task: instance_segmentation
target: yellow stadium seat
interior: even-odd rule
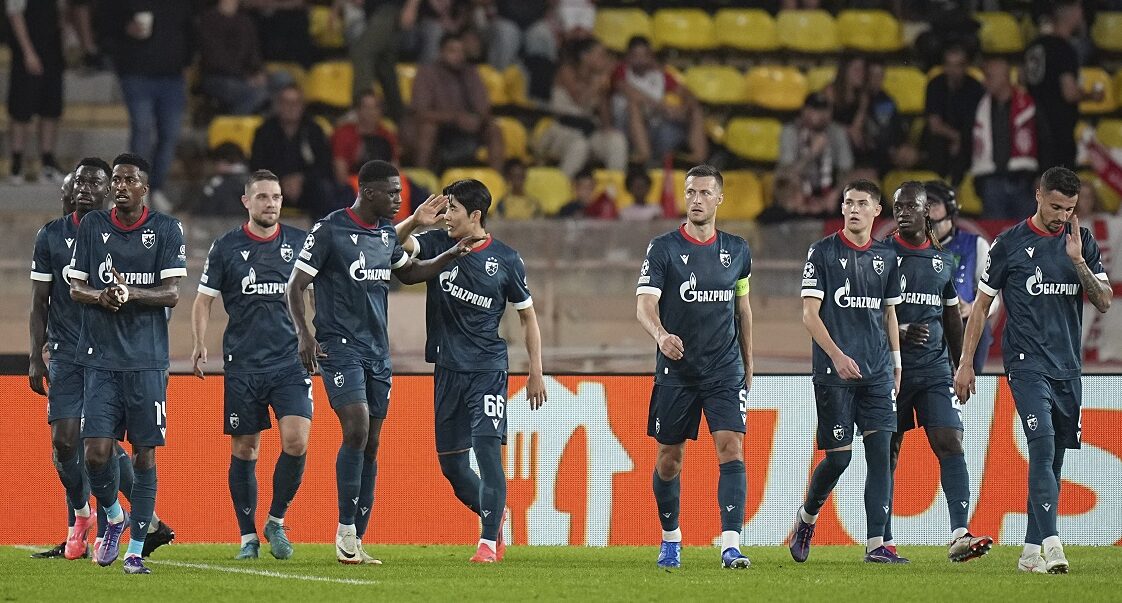
[[[960,185],[956,194],[956,199],[962,212],[972,215],[981,215],[983,210],[982,201],[976,191],[974,184],[974,179],[972,174],[967,174],[963,181]]]
[[[531,106],[528,96],[528,84],[526,80],[526,75],[518,65],[510,65],[502,72],[507,98],[510,104],[522,107],[526,107]]]
[[[456,181],[464,179],[474,179],[483,183],[488,189],[493,199],[500,199],[506,194],[506,184],[503,176],[491,168],[481,167],[470,167],[466,168],[454,168],[446,170],[442,175],[441,180],[442,188]]]
[[[1102,144],[1108,147],[1118,149],[1122,149],[1122,119],[1103,119],[1098,122],[1095,132],[1097,140]]]
[[[593,174],[596,185],[594,195],[597,196],[605,192],[609,192],[615,200],[616,206],[621,209],[634,203],[634,198],[626,191],[626,175],[623,171],[606,169],[596,169]]]
[[[1084,101],[1079,104],[1079,112],[1084,115],[1098,115],[1111,113],[1118,108],[1116,100],[1114,87],[1109,74],[1100,67],[1083,67],[1080,71],[1080,84],[1083,89],[1088,92],[1097,86],[1102,88],[1104,96],[1102,101]]]
[[[891,170],[885,176],[883,182],[883,188],[882,193],[884,197],[890,197],[901,184],[908,181],[917,181],[922,182],[939,179],[939,175],[933,171],[923,170]]]
[[[840,50],[835,20],[829,13],[823,10],[786,10],[779,13],[777,21],[777,35],[782,45],[791,50],[806,53],[831,53]]]
[[[981,23],[980,35],[983,52],[1003,54],[1024,52],[1025,44],[1020,25],[1012,15],[1006,12],[976,12],[973,17]]]
[[[396,72],[398,80],[399,90],[403,104],[407,106],[411,103],[413,84],[415,80],[417,69],[415,64],[407,63],[398,63],[396,66]]]
[[[322,115],[316,115],[312,118],[320,127],[329,140],[334,131],[334,124],[329,119]]]
[[[504,144],[505,159],[517,158],[526,161],[529,159],[528,146],[528,134],[524,125],[518,120],[514,118],[505,116],[500,116],[495,118],[495,122],[501,131]]]
[[[979,82],[984,84],[984,73],[979,67],[973,66],[967,67],[967,74]],[[943,70],[942,65],[936,65],[928,70],[926,76],[929,81],[942,74]],[[1012,76],[1014,84],[1018,83],[1019,71],[1018,67],[1012,67]]]
[[[742,73],[733,67],[712,65],[704,65],[690,68],[685,74],[685,85],[701,102],[709,104],[720,105],[743,104],[749,102],[747,83]]]
[[[314,5],[309,8],[309,32],[315,45],[321,48],[335,49],[345,47],[342,21],[333,17],[331,7]]]
[[[439,194],[442,188],[438,179],[431,171],[421,168],[404,168],[403,170],[410,181],[429,190],[432,194]]]
[[[304,89],[307,72],[299,63],[291,62],[268,62],[264,64],[266,73],[286,73],[292,80],[294,84]]]
[[[832,84],[836,77],[837,70],[836,66],[817,66],[808,70],[806,74],[809,92],[819,92]]]
[[[352,106],[353,74],[352,63],[343,61],[335,61],[315,64],[311,69],[306,80],[306,98],[309,103],[319,103],[338,108],[346,108]]]
[[[541,204],[543,213],[547,215],[555,215],[560,209],[564,205],[572,199],[571,183],[567,176],[557,168],[551,167],[531,167],[527,169],[526,182],[526,193],[539,200]]]
[[[748,94],[752,103],[763,108],[778,111],[792,111],[801,108],[808,93],[808,86],[806,78],[797,68],[778,66],[759,66],[749,70],[746,76]]]
[[[502,74],[489,64],[484,63],[476,66],[477,71],[487,90],[489,99],[492,106],[503,106],[509,104],[506,87],[506,82]]]
[[[233,143],[240,147],[248,158],[251,154],[253,139],[257,129],[263,121],[262,116],[251,115],[247,116],[216,116],[210,123],[207,130],[208,148],[213,149],[224,143],[229,142]]]
[[[703,121],[705,131],[709,139],[718,144],[724,144],[726,132],[724,123],[717,117],[710,115],[705,117]]]
[[[685,202],[684,197],[686,173],[684,170],[673,170],[671,185],[677,207],[681,213],[685,214]],[[663,169],[659,168],[655,168],[648,171],[651,181],[651,189],[648,195],[647,204],[659,205],[662,197],[663,177]]]
[[[606,9],[596,10],[596,18],[594,26],[594,34],[605,47],[617,52],[625,52],[628,41],[634,36],[640,35],[652,40],[652,28],[650,19],[646,12],[638,8]]]
[[[764,171],[760,177],[763,192],[764,204],[765,208],[773,202],[775,182],[775,171]]]
[[[1115,97],[1116,100],[1122,102],[1122,69],[1118,69],[1115,73],[1113,77],[1113,85]]]
[[[779,155],[779,144],[782,125],[778,120],[769,118],[734,118],[728,123],[725,140],[726,146],[733,152],[743,158],[753,161],[769,163],[777,162]]]
[[[730,9],[720,9],[715,15],[714,24],[718,43],[722,46],[750,52],[762,52],[778,50],[780,46],[775,19],[767,11],[760,9]]]
[[[699,9],[683,8],[685,9],[663,9],[656,12],[653,19],[653,31],[656,44],[661,47],[693,51],[717,49],[718,44],[715,34],[713,21],[708,14]]]
[[[912,67],[891,66],[886,68],[884,85],[885,91],[896,101],[899,111],[904,114],[915,115],[922,113],[924,109],[927,78],[919,69]]]
[[[1091,37],[1098,48],[1112,52],[1122,52],[1122,12],[1099,12],[1091,29]]]
[[[1081,171],[1078,176],[1084,181],[1089,183],[1095,191],[1097,197],[1099,202],[1099,210],[1113,214],[1117,212],[1122,202],[1122,196],[1107,184],[1093,172],[1087,171]]]
[[[863,52],[895,52],[902,48],[903,40],[899,21],[888,12],[881,10],[843,10],[837,16],[837,32],[841,45],[847,48]]]
[[[724,201],[718,211],[720,218],[724,220],[752,220],[764,210],[763,186],[754,172],[746,170],[734,170],[723,173],[724,187]]]

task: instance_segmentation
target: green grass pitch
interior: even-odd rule
[[[466,562],[474,549],[464,546],[366,546],[386,563],[381,566],[343,566],[335,562],[332,545],[296,545],[296,557],[287,561],[274,561],[263,544],[261,559],[250,562],[234,561],[235,545],[171,545],[153,554],[150,576],[124,576],[119,561],[109,568],[99,568],[88,561],[34,560],[23,547],[0,547],[0,601],[294,601],[320,603],[339,600],[438,601],[488,600],[669,601],[705,600],[816,601],[1000,601],[1029,600],[1075,602],[1118,601],[1121,596],[1117,570],[1122,566],[1122,547],[1067,547],[1072,572],[1067,575],[1028,575],[1015,571],[1019,547],[996,547],[988,556],[963,564],[949,563],[942,547],[901,547],[900,552],[913,560],[907,567],[862,564],[860,547],[817,547],[806,564],[795,564],[784,547],[747,547],[753,567],[738,571],[720,569],[717,549],[691,546],[683,551],[683,568],[670,571],[656,568],[657,547],[512,547],[501,565],[475,566]]]

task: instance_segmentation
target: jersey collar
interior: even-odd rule
[[[79,226],[80,224],[77,214],[76,210],[75,212],[71,212],[70,217],[72,222],[75,226]]]
[[[1029,228],[1035,233],[1040,236],[1045,237],[1055,237],[1059,236],[1064,233],[1063,229],[1055,233],[1040,229],[1036,226],[1031,217],[1029,217],[1026,221]]]
[[[682,224],[678,229],[681,234],[687,241],[696,245],[707,246],[711,245],[717,240],[717,233],[715,229],[713,236],[705,241],[701,241],[691,236],[685,229],[685,224]]]
[[[348,216],[358,225],[366,229],[371,230],[377,229],[380,225],[378,223],[370,224],[363,222],[356,212],[351,207],[347,207],[345,210]]]
[[[845,233],[845,228],[838,230],[838,236],[842,243],[851,248],[857,251],[866,251],[871,248],[874,241],[871,237],[869,241],[863,246],[859,246],[848,238]]]
[[[930,239],[926,239],[922,244],[918,246],[911,244],[898,234],[893,237],[895,241],[904,247],[911,250],[925,250],[931,247],[931,243]]]
[[[125,231],[131,231],[137,229],[145,223],[149,216],[149,208],[144,206],[141,216],[135,223],[130,226],[126,226],[118,219],[116,206],[110,210],[110,218],[113,225],[119,229]]]
[[[276,230],[271,236],[264,238],[254,234],[249,228],[247,223],[243,224],[242,231],[253,241],[260,243],[270,242],[276,239],[279,235],[281,231],[280,225],[278,223]]]
[[[486,249],[492,244],[493,238],[491,234],[488,234],[484,242],[479,246],[472,249],[472,253],[476,253],[481,252]]]

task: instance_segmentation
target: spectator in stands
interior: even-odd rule
[[[495,14],[490,22],[489,43],[487,51],[487,62],[500,71],[517,63],[522,52],[531,55],[556,56],[556,43],[555,36],[547,19],[550,7],[550,0],[490,0]]]
[[[65,67],[58,3],[26,0],[6,0],[6,10],[13,39],[10,44],[12,55],[8,93],[8,112],[12,122],[10,145],[11,156],[10,183],[21,184],[26,180],[23,157],[27,137],[30,133],[32,116],[39,116],[39,147],[42,162],[40,175],[51,182],[60,183],[65,176],[53,154],[57,133],[58,120],[61,116],[63,107],[63,72]]]
[[[563,39],[568,41],[591,37],[594,29],[596,11],[595,0],[552,0],[555,7],[556,20]]]
[[[708,142],[705,134],[701,107],[696,99],[657,59],[649,40],[641,35],[630,39],[625,57],[612,74],[612,99],[613,121],[616,128],[628,132],[633,162],[649,166],[660,165],[666,154],[672,154],[688,143],[689,155],[687,160],[692,163],[703,163],[708,154]]]
[[[564,218],[584,218],[588,207],[593,204],[596,185],[592,170],[586,168],[577,173],[572,181],[572,188],[574,199],[562,206],[558,212],[557,217]]]
[[[410,40],[406,44],[416,52],[416,62],[422,64],[436,62],[440,57],[443,37],[448,34],[458,34],[462,34],[471,27],[472,0],[423,0],[419,6],[417,26],[409,33]]]
[[[627,174],[625,181],[625,188],[635,201],[620,210],[620,219],[627,221],[649,221],[663,217],[662,207],[646,202],[651,190],[652,182],[648,172],[641,168],[632,168]]]
[[[520,220],[538,218],[543,215],[541,203],[538,199],[528,194],[526,190],[526,165],[519,158],[512,158],[506,162],[503,173],[507,186],[506,194],[498,202],[496,208],[499,216],[508,219]]]
[[[1080,65],[1071,40],[1083,23],[1082,3],[1077,0],[1059,0],[1054,3],[1048,28],[1042,28],[1042,34],[1026,48],[1024,60],[1024,76],[1038,112],[1039,164],[1042,169],[1060,166],[1072,169],[1076,168],[1076,143],[1074,139],[1074,129],[1079,117],[1079,103],[1084,100],[1102,100],[1102,90],[1082,91],[1078,81]]]
[[[280,178],[281,189],[287,204],[301,209],[315,219],[333,210],[334,190],[331,163],[331,153],[324,130],[306,113],[303,95],[298,86],[290,85],[281,89],[274,97],[272,115],[264,121],[255,134],[252,147],[251,170],[270,169]]]
[[[823,93],[832,106],[833,120],[846,128],[850,143],[856,153],[865,148],[864,136],[865,132],[864,125],[867,117],[870,98],[867,90],[866,61],[863,56],[843,56],[838,65],[836,75],[832,84],[824,89]]]
[[[504,147],[501,132],[492,119],[490,102],[485,87],[476,67],[466,62],[464,44],[458,34],[446,34],[440,43],[440,59],[435,63],[419,66],[414,84],[409,127],[412,131],[406,139],[413,145],[415,165],[426,169],[473,162],[478,146],[487,147],[489,165],[498,172],[503,167]]]
[[[365,25],[361,33],[349,46],[349,54],[353,66],[355,95],[370,89],[375,80],[380,85],[385,103],[385,112],[396,123],[401,124],[405,113],[396,72],[402,32],[414,29],[421,0],[337,0],[363,6]]]
[[[252,114],[263,108],[269,98],[268,79],[265,73],[255,25],[253,19],[239,10],[239,0],[219,0],[218,4],[202,15],[200,26],[205,35],[200,36],[201,74],[201,88],[204,94],[218,102],[222,111],[238,115]]]
[[[337,185],[350,189],[352,194],[355,192],[352,182],[362,165],[371,160],[382,160],[399,165],[399,147],[396,133],[384,123],[381,99],[372,91],[366,91],[360,96],[351,116],[346,117],[334,130],[331,139],[333,171]]]
[[[89,69],[101,70],[107,68],[106,58],[100,52],[94,26],[93,11],[95,0],[68,0],[69,12],[68,19],[72,25],[83,53],[83,66]]]
[[[832,121],[830,104],[823,93],[816,93],[807,97],[799,116],[795,121],[784,125],[780,139],[780,152],[776,175],[777,201],[780,180],[786,178],[791,192],[779,206],[794,215],[801,216],[834,215],[838,201],[837,188],[842,176],[854,167],[852,150],[844,127]]]
[[[99,5],[101,10],[108,11],[107,22],[111,24],[106,40],[117,71],[130,120],[130,150],[150,159],[151,163],[149,199],[157,209],[166,210],[172,206],[163,193],[175,154],[187,101],[187,93],[184,72],[193,59],[195,35],[192,3],[149,0],[139,0],[132,2],[112,2]]]
[[[290,62],[299,64],[305,68],[310,67],[317,59],[310,32],[309,5],[308,0],[241,0],[254,19],[259,37],[262,58],[267,62]]]
[[[970,63],[970,55],[962,45],[952,45],[944,50],[943,72],[927,84],[925,109],[926,123],[922,146],[927,152],[927,163],[930,168],[957,186],[970,166],[972,151],[971,140],[975,113],[979,102],[984,94],[983,86],[966,72]]]
[[[611,59],[604,47],[596,39],[587,38],[574,41],[567,45],[564,60],[555,77],[549,108],[556,114],[555,120],[543,131],[534,144],[536,154],[547,160],[559,162],[560,169],[572,178],[585,167],[591,157],[598,159],[609,169],[623,171],[627,163],[627,141],[622,132],[611,127],[609,102]]]
[[[984,67],[986,93],[977,107],[974,127],[972,172],[974,176],[974,185],[983,202],[983,217],[990,219],[1024,219],[1035,212],[1034,182],[1037,165],[1036,107],[1033,99],[1024,88],[1012,84],[1009,62],[1000,56],[985,60]]]
[[[855,149],[855,163],[874,167],[881,177],[890,169],[912,169],[918,161],[918,150],[907,141],[908,126],[899,113],[896,102],[884,89],[885,66],[882,60],[869,58],[866,62],[866,92],[869,98],[862,146]]]
[[[240,147],[235,144],[227,142],[220,145],[211,151],[209,164],[211,175],[201,187],[190,195],[180,209],[199,215],[244,218],[246,210],[239,201],[244,192],[244,187],[250,177],[246,158]]]

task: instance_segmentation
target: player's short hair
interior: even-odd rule
[[[927,202],[927,194],[923,183],[916,181],[906,181],[900,185],[894,194],[894,201],[897,196],[906,195],[910,198],[915,199],[922,199],[924,206]]]
[[[454,197],[457,202],[463,206],[469,215],[476,210],[481,211],[480,224],[485,225],[487,214],[492,202],[491,193],[483,183],[474,179],[463,179],[454,182],[445,187],[442,191],[443,195]]]
[[[75,172],[82,167],[90,167],[102,170],[108,179],[112,171],[108,163],[99,157],[85,157],[76,164],[73,171]]]
[[[269,170],[261,169],[253,172],[247,181],[245,187],[245,194],[249,196],[250,189],[252,185],[258,182],[265,181],[277,182],[279,186],[279,179],[277,175]]]
[[[1074,197],[1078,195],[1081,187],[1081,183],[1077,175],[1071,170],[1067,168],[1056,166],[1045,171],[1040,180],[1041,192],[1057,191],[1067,197]]]
[[[716,181],[719,191],[723,191],[723,176],[717,168],[707,164],[703,164],[692,167],[686,174],[686,177],[713,177]]]
[[[653,48],[650,39],[642,35],[636,35],[629,38],[626,49],[629,52],[635,48],[640,47]]]
[[[150,174],[150,165],[147,160],[135,153],[124,153],[117,156],[113,161],[112,166],[114,168],[120,165],[130,165],[136,167],[143,176],[145,182]]]
[[[372,160],[365,163],[359,170],[358,179],[360,185],[380,181],[385,181],[392,177],[400,177],[398,169],[388,162],[380,160]]]
[[[878,185],[873,181],[866,179],[857,179],[848,183],[843,190],[843,200],[846,193],[853,191],[863,192],[869,194],[872,200],[879,203],[881,199],[881,191]]]

